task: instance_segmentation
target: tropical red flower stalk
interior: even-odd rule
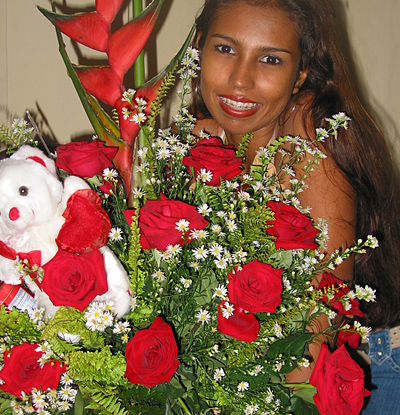
[[[96,0],[96,8],[95,12],[79,13],[68,15],[60,14],[38,7],[41,12],[54,24],[56,28],[79,43],[107,54],[109,65],[95,66],[81,66],[71,65],[67,57],[63,57],[68,69],[74,71],[85,91],[99,100],[116,109],[118,114],[118,126],[109,124],[114,124],[110,118],[105,116],[99,105],[87,96],[81,96],[84,105],[88,106],[91,113],[91,120],[97,132],[101,130],[99,138],[111,146],[118,147],[118,152],[113,161],[121,176],[126,193],[129,194],[131,186],[131,171],[134,155],[134,149],[135,139],[140,129],[140,125],[125,117],[127,109],[131,110],[130,105],[124,98],[125,88],[123,79],[126,73],[134,63],[145,45],[152,31],[164,0],[155,0],[141,13],[133,20],[114,32],[111,31],[111,24],[122,5],[124,0]],[[149,114],[152,101],[157,97],[157,92],[168,71],[164,71],[150,81],[136,88],[134,98],[143,98],[146,103],[143,111],[146,116]],[[62,50],[65,47],[60,44]]]

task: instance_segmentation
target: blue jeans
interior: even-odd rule
[[[392,349],[390,341],[389,330],[386,329],[374,332],[369,335],[369,356],[371,359],[371,380],[376,389],[372,389],[372,394],[367,403],[366,408],[362,411],[362,415],[400,415],[400,347]]]

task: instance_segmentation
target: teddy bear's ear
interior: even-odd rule
[[[47,169],[52,175],[56,176],[56,169],[54,160],[48,157],[40,150],[36,148],[29,146],[22,146],[9,158],[16,160],[31,160],[38,163]]]
[[[32,160],[42,165],[47,168],[45,161],[41,158],[37,156],[29,156],[31,157],[27,157],[27,159]]]

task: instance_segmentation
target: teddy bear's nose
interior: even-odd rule
[[[9,216],[10,220],[15,221],[20,217],[19,211],[16,207],[12,207],[14,208],[11,208],[9,212]]]

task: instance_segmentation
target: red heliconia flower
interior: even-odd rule
[[[96,10],[91,12],[66,15],[56,13],[37,7],[56,27],[60,31],[83,45],[107,53],[109,65],[95,66],[80,66],[74,65],[70,62],[60,35],[58,39],[61,53],[72,80],[90,120],[100,139],[110,146],[117,147],[119,151],[113,161],[121,176],[126,194],[130,193],[132,177],[132,165],[134,158],[135,140],[140,128],[135,122],[124,118],[123,110],[127,105],[127,101],[122,101],[125,88],[123,79],[126,73],[136,60],[150,36],[164,0],[153,0],[149,6],[132,21],[112,33],[111,24],[121,7],[124,0],[96,0]],[[193,29],[184,45],[167,67],[158,75],[143,85],[135,87],[136,91],[135,97],[140,97],[146,99],[147,105],[144,111],[147,116],[150,112],[150,105],[157,96],[157,92],[164,78],[174,67],[177,61],[181,59],[193,33]],[[118,114],[119,121],[118,126],[93,97],[116,109]]]

